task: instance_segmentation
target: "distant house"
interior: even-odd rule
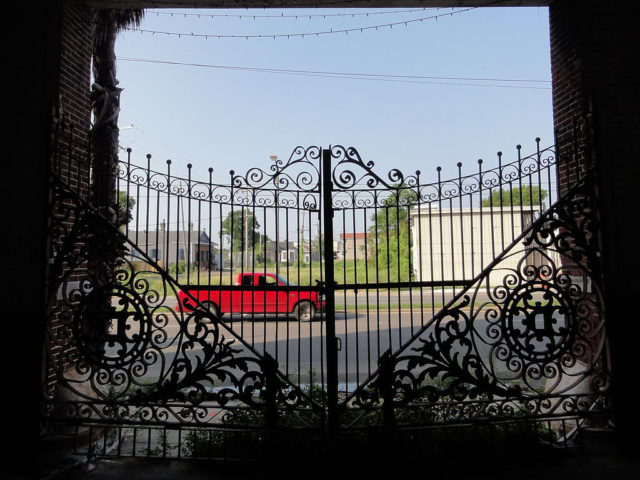
[[[320,253],[312,249],[308,242],[303,243],[296,241],[282,241],[278,243],[276,249],[276,242],[270,240],[267,243],[266,249],[268,263],[276,263],[276,257],[279,263],[287,263],[292,264],[299,261],[303,263],[308,263],[320,261]]]
[[[128,237],[140,250],[133,249],[130,255],[134,261],[141,257],[140,252],[144,253],[161,266],[168,267],[180,260],[192,266],[204,269],[217,269],[219,265],[219,257],[216,253],[217,244],[211,240],[206,232],[194,230],[192,224],[187,231],[173,230],[167,231],[163,222],[158,230],[128,231]]]
[[[369,233],[341,233],[339,239],[336,252],[336,256],[338,259],[351,260],[365,260],[370,254],[367,252],[366,243],[369,237]]]
[[[416,280],[425,281],[444,281],[472,279],[479,274],[527,228],[528,228],[539,214],[537,209],[530,207],[509,207],[503,210],[486,208],[441,210],[424,207],[414,208],[410,213],[410,220],[412,239],[412,265]],[[489,281],[492,286],[502,282],[509,269],[517,268],[522,255],[508,256],[500,264],[500,268],[492,272]],[[528,261],[539,266],[548,261],[537,254]],[[527,251],[526,247],[521,240],[515,250]]]

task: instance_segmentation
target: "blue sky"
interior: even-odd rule
[[[122,146],[133,148],[133,163],[146,164],[145,154],[153,154],[152,168],[162,170],[169,157],[176,172],[184,172],[183,166],[192,162],[194,178],[208,179],[207,168],[213,167],[216,182],[226,183],[230,168],[240,173],[257,166],[267,170],[271,154],[286,160],[297,145],[353,145],[365,160],[373,160],[380,174],[397,167],[407,174],[419,169],[424,176],[435,176],[436,166],[442,166],[444,176],[455,176],[457,162],[463,162],[465,173],[475,173],[479,157],[489,166],[496,165],[496,151],[503,151],[507,161],[515,158],[515,145],[522,144],[524,154],[535,151],[535,137],[541,137],[543,147],[553,144],[548,18],[546,8],[486,8],[467,11],[423,9],[383,9],[225,10],[148,10],[139,32],[123,32],[117,41],[118,77],[122,89],[120,123]],[[216,66],[295,70],[289,74],[126,60],[137,59]],[[405,76],[396,78],[310,75],[299,71]],[[350,33],[313,34],[332,30],[350,29]],[[242,35],[263,35],[268,38],[237,38]],[[537,82],[506,82],[497,80],[533,80]],[[187,34],[181,36],[150,31]],[[288,38],[277,35],[294,34]]]

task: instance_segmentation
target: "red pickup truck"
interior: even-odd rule
[[[294,284],[281,276],[271,273],[239,273],[235,285],[246,287],[246,289],[231,288],[227,289],[208,286],[186,286],[178,293],[179,303],[177,308],[186,311],[193,311],[196,307],[191,297],[197,299],[202,306],[208,308],[217,319],[227,313],[260,314],[290,314],[302,321],[310,321],[314,318],[316,313],[324,310],[324,297],[316,291],[300,289]]]

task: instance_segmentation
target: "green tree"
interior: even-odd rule
[[[409,209],[417,203],[417,195],[415,191],[406,188],[401,184],[384,200],[383,204],[371,218],[368,240],[369,262],[373,265],[377,266],[381,274],[388,270],[397,280],[404,281],[409,280],[411,275],[411,253],[412,243],[409,220]]]
[[[233,251],[238,252],[242,252],[245,248],[252,249],[258,244],[262,245],[266,238],[258,232],[260,225],[253,214],[245,210],[236,210],[229,213],[222,223],[222,232],[229,237],[229,242],[233,241]]]
[[[493,191],[490,196],[483,199],[481,203],[483,207],[495,206],[520,206],[541,205],[544,207],[544,200],[547,196],[547,191],[538,186],[523,185],[522,187],[515,187],[511,189],[501,189]]]
[[[123,226],[129,223],[133,218],[132,211],[135,206],[136,202],[135,198],[129,196],[123,191],[118,191],[118,199],[117,224],[119,226]]]

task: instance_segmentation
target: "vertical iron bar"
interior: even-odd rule
[[[493,195],[494,191],[491,186],[489,189],[489,202],[490,220],[491,242],[491,257],[492,259],[496,257],[495,240],[494,214],[494,210],[493,208],[494,204]]]
[[[180,249],[181,229],[180,222],[185,220],[181,217],[183,217],[182,204],[181,192],[182,186],[182,180],[176,177],[178,187],[175,192],[176,206],[176,230],[175,263],[175,278],[177,283],[179,283],[180,273],[179,263],[180,259]]]
[[[478,191],[479,207],[480,229],[480,238],[479,242],[480,248],[480,252],[479,271],[482,271],[484,263],[484,223],[482,191],[483,182],[482,173],[482,159],[478,159],[478,178],[479,184]]]
[[[542,185],[541,159],[540,156],[540,150],[539,139],[536,139],[536,165],[538,176],[538,181],[539,203],[539,209],[540,215],[543,211]],[[532,219],[533,221],[533,216]]]
[[[504,223],[504,205],[503,192],[504,194],[503,186],[504,176],[502,162],[502,152],[497,153],[498,157],[498,161],[499,183],[500,215],[500,225],[501,247],[501,251],[505,251],[504,230],[505,232]],[[495,259],[495,253],[494,256]]]
[[[367,332],[367,375],[370,376],[372,371],[371,366],[371,336],[370,297],[370,291],[367,284],[366,293],[366,310]],[[366,206],[363,210],[363,220],[364,242],[364,255],[365,277],[365,283],[369,284],[369,262],[368,239],[367,212]]]
[[[389,306],[391,303],[391,264],[390,243],[389,204],[389,199],[392,197],[390,196],[385,199],[384,207],[385,217],[385,239],[386,271],[387,293],[387,326],[388,342],[389,348],[392,344],[392,336],[391,313]]]
[[[219,241],[220,263],[219,267],[218,284],[221,285],[223,284],[224,250],[223,223],[223,205],[220,201],[218,211],[219,219],[219,223],[218,227],[219,229],[218,233]]]
[[[146,154],[147,162],[147,169],[145,183],[146,190],[145,223],[145,229],[144,227],[145,235],[145,244],[144,251],[147,255],[151,256],[150,247],[152,243],[149,237],[151,233],[150,216],[149,217],[150,209],[150,182],[151,184],[150,175],[150,166],[151,154]],[[140,223],[138,221],[138,228],[136,228],[136,245],[139,245],[138,232]],[[159,197],[159,190],[157,194]],[[156,230],[157,228],[157,221],[156,223]],[[138,205],[139,203],[139,197],[138,198]],[[157,242],[156,247],[157,249]]]
[[[474,217],[473,194],[473,189],[470,187],[468,196],[470,216],[469,228],[470,230],[470,240],[469,247],[471,251],[470,253],[471,271],[470,278],[475,278],[475,252],[476,254],[474,239]]]
[[[127,148],[127,166],[125,192],[125,201],[124,212],[120,212],[126,222],[125,225],[125,235],[128,239],[129,229],[129,221],[128,216],[130,205],[129,201],[130,195],[130,189],[129,174],[131,167],[131,149]],[[119,171],[121,167],[119,161],[115,164],[119,172],[115,172],[117,185],[116,190],[116,203],[118,211],[123,207],[119,205],[120,195],[120,181],[125,181]]]
[[[449,230],[450,240],[451,262],[451,279],[454,283],[456,279],[456,271],[455,264],[456,258],[454,240],[454,212],[453,195],[451,195],[448,200],[449,214]],[[456,293],[455,288],[455,283],[452,287],[454,297]]]
[[[324,246],[321,242],[324,237],[322,210],[320,203],[320,197],[322,185],[322,167],[319,167],[320,177],[318,185],[318,203],[317,207],[318,221],[318,251],[320,262],[319,261],[320,287],[326,279],[324,275],[323,266],[326,265],[326,256],[330,254],[333,260],[333,244],[332,239],[328,240],[332,242],[332,250],[328,251],[324,250]],[[320,375],[320,385],[324,388],[326,384],[325,381],[325,357],[326,353],[324,348],[323,335],[326,335],[326,302],[325,309],[321,317],[319,337]],[[309,329],[309,356],[310,364],[313,357],[313,322],[310,322]],[[311,224],[312,216],[311,210],[308,211],[309,229],[309,238],[311,238],[312,230]],[[309,283],[312,284],[313,271],[309,270]],[[312,372],[310,372],[310,385],[312,382]],[[319,156],[319,160],[322,161],[322,156]],[[323,292],[320,289],[318,293]]]
[[[322,187],[324,231],[325,273],[326,335],[327,369],[328,419],[327,426],[330,443],[333,444],[337,436],[338,418],[337,381],[338,377],[337,360],[337,342],[335,326],[335,289],[333,243],[333,215],[332,196],[333,186],[331,176],[331,161],[332,155],[330,149],[323,149],[322,154]]]
[[[462,163],[458,161],[457,165],[458,169],[458,185],[459,207],[460,229],[460,242],[461,248],[462,270],[462,281],[467,279],[465,264],[466,262],[465,249],[464,220],[463,209],[463,196],[462,173]]]
[[[351,201],[352,213],[351,217],[353,233],[353,245],[354,283],[358,285],[358,246],[357,239],[358,237],[356,215],[356,199],[358,192],[354,191],[351,197]],[[359,353],[360,349],[359,340],[359,329],[358,296],[358,292],[357,288],[354,292],[355,318],[355,356],[356,360],[355,365],[355,382],[358,383],[360,379],[360,370]],[[347,313],[346,304],[345,305],[345,313],[344,317],[345,321],[345,357],[348,359],[349,354],[348,329]],[[365,294],[368,295],[368,292],[365,288]],[[348,366],[348,360],[346,361]]]
[[[379,230],[378,207],[378,195],[377,191],[374,191],[374,211],[375,243],[375,268],[376,284],[380,284],[379,253]],[[379,357],[381,353],[380,332],[380,290],[379,285],[376,288],[376,317],[377,349],[377,357]]]
[[[202,228],[202,199],[196,200],[197,208],[197,218],[198,222],[197,229],[197,247],[194,253],[195,260],[194,263],[197,264],[196,275],[196,284],[201,285],[201,275],[202,265],[204,258],[202,251],[202,234],[201,236]]]
[[[274,358],[269,354],[265,352],[264,355],[262,368],[265,375],[266,388],[265,389],[265,421],[267,429],[271,432],[276,428],[278,416],[277,409],[277,403],[278,381],[277,374],[278,364],[277,359]]]
[[[444,283],[445,279],[444,262],[444,255],[443,220],[442,202],[443,196],[443,188],[441,178],[441,172],[442,168],[439,166],[437,167],[438,199],[438,207],[439,229],[439,247],[441,278],[440,278],[443,283],[441,287],[441,296],[443,305],[446,303],[445,298],[445,292]]]
[[[429,201],[428,206],[428,218],[429,228],[428,232],[429,244],[429,259],[430,277],[429,279],[432,283],[434,280],[434,264],[433,259],[434,255],[433,250],[434,245],[433,238],[433,216],[432,207],[433,209],[432,201]],[[430,287],[431,295],[431,315],[433,316],[435,313],[435,288],[433,285]]]
[[[417,231],[417,237],[418,243],[417,247],[418,253],[418,260],[417,264],[419,269],[419,282],[423,282],[423,269],[422,246],[422,235],[421,212],[422,211],[420,185],[420,171],[416,171],[416,202],[417,214],[415,220],[414,231]],[[424,310],[423,287],[421,283],[420,288],[420,327],[424,326]]]
[[[400,205],[403,191],[402,189],[403,185],[401,183],[396,193],[397,195],[395,203],[395,221],[396,241],[397,263],[397,274],[396,276],[398,283],[402,281],[401,274],[401,245],[400,241],[401,231],[400,214],[401,210]],[[399,345],[402,344],[402,324],[401,293],[400,287],[397,288],[398,308],[398,326],[397,330],[399,339]],[[390,304],[387,308],[391,311]],[[392,282],[390,278],[388,282]]]
[[[230,242],[229,249],[230,262],[229,273],[229,285],[234,285],[233,277],[234,261],[234,219],[234,176],[235,172],[231,169],[230,174],[230,214],[229,212],[230,217],[229,244]],[[233,325],[234,304],[233,297],[234,291],[231,289],[229,296],[231,300],[230,302],[229,323]],[[242,291],[238,294],[242,297]]]
[[[412,196],[409,196],[407,202],[408,202],[406,207],[407,215],[406,227],[407,231],[407,248],[408,264],[407,281],[411,282],[413,269],[412,268],[412,244],[411,221],[411,202],[413,201]],[[409,300],[410,332],[410,336],[413,336],[414,330],[413,296],[413,289],[411,286],[408,290],[409,294]],[[402,344],[401,339],[399,344]]]
[[[296,284],[301,285],[301,279],[300,245],[302,247],[302,254],[304,258],[304,227],[301,228],[300,223],[301,206],[300,193],[299,190],[296,194],[296,233],[298,244],[298,259]],[[301,338],[302,340],[301,322],[297,322],[297,369],[298,387],[300,387],[302,382],[301,361]],[[313,253],[311,245],[311,238],[309,238],[309,270],[311,275],[313,268]],[[309,381],[309,391],[312,391],[311,382],[311,378]],[[304,222],[304,211],[302,214]]]
[[[186,269],[186,283],[190,284],[191,253],[191,232],[192,228],[191,207],[192,173],[192,164],[190,163],[187,165],[188,169],[188,182],[186,196],[186,201],[188,202],[187,209],[187,240],[184,251],[185,255]]]
[[[393,402],[394,391],[393,390],[393,363],[391,355],[392,348],[391,347],[379,358],[380,384],[380,393],[383,399],[382,409],[383,423],[386,428],[393,428],[395,424],[395,418]]]
[[[164,250],[164,264],[165,271],[169,271],[169,260],[170,242],[169,237],[171,221],[171,160],[169,159],[166,161],[167,165],[167,220],[164,233],[165,237],[164,238],[165,243]],[[176,276],[176,282],[178,279]]]
[[[207,247],[208,253],[207,278],[207,285],[211,285],[211,274],[214,258],[215,260],[215,248],[212,247],[213,241],[212,219],[213,213],[213,186],[212,184],[213,168],[209,167],[208,171],[209,175],[208,186],[208,197],[207,201],[208,205],[208,243]],[[210,294],[211,290],[208,289],[207,300],[211,300]],[[219,266],[220,270],[222,267],[220,264]],[[220,304],[219,306],[220,310],[222,308]],[[220,259],[222,259],[222,255],[220,255]]]
[[[509,243],[515,239],[516,235],[515,231],[514,214],[514,209],[513,186],[513,181],[510,177],[509,182],[509,195],[510,213],[511,235],[509,239]],[[520,212],[520,220],[522,216],[522,205],[519,206]],[[522,230],[522,224],[521,226],[521,232]],[[518,151],[519,154],[519,148]]]

